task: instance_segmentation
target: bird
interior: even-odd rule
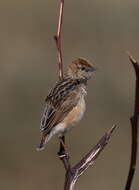
[[[37,151],[40,151],[44,149],[46,144],[47,144],[54,135],[58,135],[60,137],[58,138],[64,137],[65,133],[71,128],[77,124],[82,118],[86,109],[85,97],[87,93],[86,89],[88,80],[92,77],[93,73],[93,72],[97,70],[89,61],[83,58],[78,58],[70,64],[69,65],[62,79],[57,81],[53,88],[50,91],[48,95],[45,100],[45,106],[41,121],[40,127],[41,135],[41,140],[39,146],[37,147]]]

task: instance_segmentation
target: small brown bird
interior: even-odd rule
[[[38,151],[43,150],[46,144],[53,136],[57,134],[61,136],[62,136],[69,130],[71,126],[74,126],[77,122],[81,120],[85,111],[85,101],[86,89],[87,81],[91,78],[92,74],[96,69],[89,62],[82,58],[78,58],[78,59],[72,62],[68,67],[67,71],[62,80],[59,80],[51,90],[49,94],[46,99],[46,103],[44,112],[41,120],[41,124],[40,129],[42,134],[42,138],[39,146],[37,149]]]

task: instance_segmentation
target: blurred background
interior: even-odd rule
[[[132,114],[133,110],[135,80],[134,71],[125,53],[128,49],[138,61],[139,59],[139,1],[137,0],[75,0],[65,0],[63,31],[62,42],[64,66],[66,68],[71,61],[79,57],[84,57],[91,61],[97,67],[101,68],[88,83],[87,110],[83,119],[66,137],[67,144],[72,164],[77,163],[85,153],[87,153],[91,148],[108,129],[114,124],[118,124],[119,128],[115,132],[109,144],[97,160],[94,166],[86,171],[86,172],[79,180],[76,186],[75,190],[101,190],[123,190],[124,188],[129,166],[130,152],[130,124],[129,119]],[[44,152],[35,152],[40,139],[40,133],[39,128],[41,115],[44,107],[44,99],[57,78],[56,49],[53,36],[56,32],[58,19],[59,1],[45,0],[11,0],[0,0],[0,108],[0,123],[1,127],[0,138],[0,190],[7,190],[62,190],[64,181],[64,169],[56,154],[59,146],[57,137],[54,137],[47,146]],[[132,190],[139,190],[139,165],[134,179]]]

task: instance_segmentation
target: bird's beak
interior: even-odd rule
[[[91,69],[92,72],[99,70],[99,68],[93,67]]]

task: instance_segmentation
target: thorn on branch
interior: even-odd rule
[[[56,42],[57,44],[57,35],[54,35],[54,39]]]
[[[134,59],[130,52],[127,52],[129,59],[133,66],[134,67],[137,79],[139,79],[139,66],[138,62]]]

